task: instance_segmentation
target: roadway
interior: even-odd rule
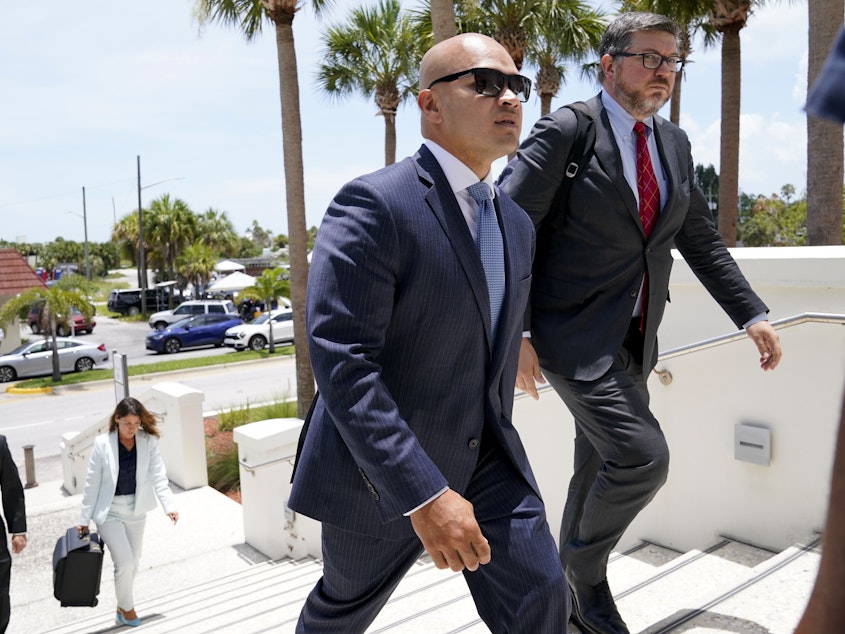
[[[150,329],[146,323],[128,323],[106,317],[98,317],[94,332],[81,338],[105,344],[110,353],[116,350],[127,355],[129,365],[159,361],[167,359],[225,354],[232,356],[232,364],[129,378],[132,395],[142,395],[155,382],[174,381],[205,393],[203,411],[213,411],[295,396],[296,386],[294,357],[285,355],[266,359],[243,362],[238,361],[239,353],[225,348],[207,348],[182,352],[172,356],[145,351],[143,338]],[[23,473],[24,458],[23,445],[33,445],[38,481],[46,480],[38,471],[49,470],[50,479],[61,478],[61,471],[57,469],[62,434],[84,429],[108,417],[115,407],[115,392],[113,380],[84,383],[58,388],[51,394],[14,394],[0,393],[0,432],[6,436],[14,458]],[[98,367],[111,367],[111,362]]]

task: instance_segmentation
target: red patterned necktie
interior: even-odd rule
[[[647,239],[651,234],[659,214],[660,192],[652,165],[645,134],[646,126],[641,122],[636,122],[634,128],[637,138],[637,179],[639,202],[639,213]]]
[[[639,213],[646,238],[650,237],[659,214],[660,198],[660,193],[651,160],[645,133],[646,127],[644,123],[637,121],[634,127],[634,131],[637,137],[637,181],[639,201]],[[642,308],[640,324],[640,331],[644,333],[647,306],[648,302],[648,277],[646,273],[643,280],[642,295]]]

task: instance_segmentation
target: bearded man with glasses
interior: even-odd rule
[[[689,140],[683,131],[656,114],[668,100],[685,60],[679,55],[680,29],[666,17],[649,13],[620,14],[608,27],[600,44],[599,94],[586,103],[594,121],[595,139],[585,163],[570,155],[578,129],[575,112],[566,107],[541,119],[521,146],[501,187],[530,214],[544,248],[536,259],[516,386],[537,399],[536,383],[548,381],[572,413],[575,425],[574,473],[570,481],[561,526],[560,555],[572,593],[572,619],[582,632],[593,634],[628,634],[607,582],[607,558],[628,526],[666,481],[670,454],[658,421],[650,410],[646,381],[657,360],[657,332],[667,300],[673,246],[677,248],[711,294],[738,328],[744,328],[759,352],[761,369],[774,370],[782,355],[779,337],[767,320],[767,307],[749,286],[713,225],[713,217],[695,178]],[[566,197],[556,195],[564,178],[574,174]]]
[[[296,627],[297,633],[353,634],[365,631],[408,570],[426,550],[435,566],[462,572],[482,620],[495,633],[565,634],[569,612],[568,590],[533,473],[511,419],[518,354],[531,273],[534,233],[529,217],[493,184],[491,162],[517,149],[521,130],[522,106],[532,87],[502,46],[487,36],[464,33],[433,46],[421,60],[419,103],[423,144],[414,156],[346,184],[335,196],[319,229],[309,274],[306,312],[309,349],[319,392],[305,423],[288,507],[322,522],[323,575],[306,600]]]

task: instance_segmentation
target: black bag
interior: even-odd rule
[[[562,106],[569,109],[576,115],[576,131],[567,161],[565,171],[561,178],[561,183],[556,193],[550,209],[559,213],[549,213],[536,229],[537,235],[537,243],[534,262],[536,272],[538,265],[543,265],[548,247],[548,243],[555,232],[560,231],[563,221],[563,211],[566,207],[573,180],[580,173],[589,161],[593,154],[596,136],[595,127],[595,122],[592,111],[586,103],[580,101]]]
[[[98,603],[97,596],[99,592],[104,550],[103,543],[98,533],[89,533],[84,537],[79,537],[76,526],[67,530],[64,536],[58,539],[53,552],[53,575],[54,597],[59,600],[62,607],[73,606],[95,607]]]

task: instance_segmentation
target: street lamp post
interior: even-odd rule
[[[91,276],[89,262],[89,246],[87,228],[87,216],[86,203],[85,188],[83,185],[82,189],[83,211],[84,235],[84,265],[86,278],[89,282],[91,280]]]

